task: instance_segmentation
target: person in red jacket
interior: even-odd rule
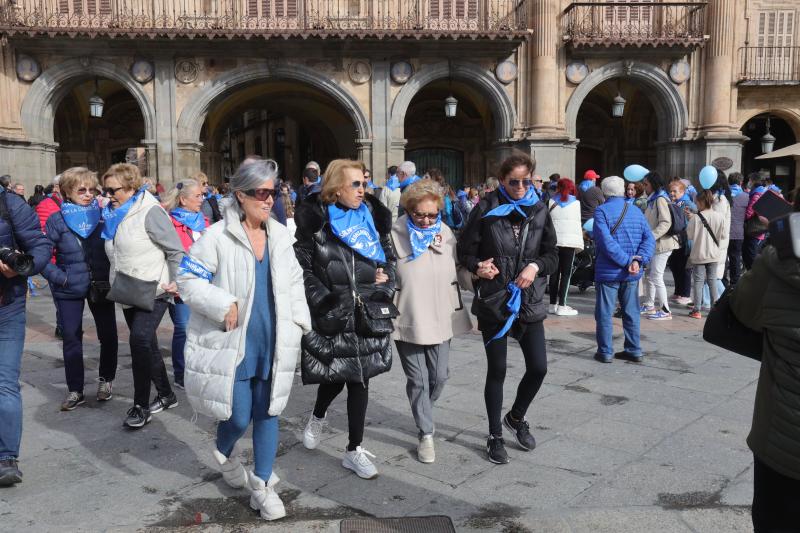
[[[173,189],[163,196],[162,204],[169,214],[173,224],[187,254],[193,243],[201,236],[210,222],[201,211],[204,198],[203,189],[198,181],[191,179],[185,179],[176,183]],[[184,350],[186,339],[186,329],[190,315],[190,309],[177,295],[173,303],[169,305],[169,314],[174,326],[172,345],[172,357],[174,381],[176,387],[183,389],[184,385]]]
[[[42,232],[46,234],[46,224],[49,217],[53,214],[60,211],[62,200],[59,185],[60,175],[56,175],[53,180],[51,192],[47,194],[45,198],[36,205],[35,212],[38,218]],[[56,326],[54,336],[60,340],[62,337],[62,318],[58,306],[56,306]],[[55,251],[53,251],[50,262],[54,264],[56,263]]]

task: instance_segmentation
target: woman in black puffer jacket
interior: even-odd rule
[[[547,276],[556,272],[558,258],[556,234],[546,203],[539,201],[532,184],[533,161],[527,155],[519,154],[505,159],[500,168],[500,187],[487,195],[472,211],[458,243],[459,263],[477,277],[475,298],[472,307],[485,343],[488,368],[484,393],[490,429],[487,450],[490,461],[500,464],[509,462],[502,436],[502,424],[514,433],[517,441],[525,451],[535,448],[535,441],[524,418],[528,408],[543,382],[547,366],[543,321],[548,312],[543,300]],[[522,377],[513,406],[501,421],[508,333],[519,341],[525,360],[525,373]],[[518,302],[513,313],[508,312],[507,303]],[[526,243],[520,252],[523,239]]]
[[[357,328],[357,315],[353,287],[362,301],[391,303],[395,287],[395,255],[391,240],[391,212],[372,196],[365,195],[363,165],[358,161],[334,160],[327,168],[321,193],[307,197],[294,213],[297,227],[295,250],[299,262],[303,270],[307,301],[311,311],[313,331],[307,334],[302,340],[302,376],[304,384],[320,383],[315,407],[304,432],[304,445],[312,450],[319,444],[328,407],[347,384],[348,391],[349,443],[342,464],[363,478],[374,478],[378,473],[367,456],[371,454],[361,448],[368,395],[368,379],[391,369],[390,334],[373,335]]]

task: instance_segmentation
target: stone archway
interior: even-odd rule
[[[744,128],[747,123],[752,119],[760,115],[767,114],[783,119],[788,123],[794,133],[796,138],[800,138],[800,114],[790,109],[772,108],[765,108],[748,112],[744,119],[740,119],[739,128],[740,129]]]
[[[53,143],[55,113],[58,105],[76,81],[99,77],[111,79],[122,85],[133,97],[139,106],[144,120],[146,141],[155,139],[155,111],[152,102],[139,84],[132,79],[126,70],[110,62],[91,58],[92,59],[71,59],[55,65],[44,71],[32,84],[21,106],[21,120],[24,131],[32,142]]]
[[[405,138],[404,127],[406,114],[413,98],[421,89],[432,82],[437,80],[450,78],[464,82],[476,88],[486,96],[493,114],[495,125],[495,140],[503,143],[512,137],[516,118],[513,104],[502,84],[498,82],[490,72],[472,63],[458,62],[441,62],[424,66],[403,86],[393,103],[391,113],[391,123],[392,137],[397,140]]]

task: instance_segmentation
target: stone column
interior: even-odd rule
[[[371,151],[371,162],[364,161],[371,169],[373,178],[377,184],[384,184],[386,171],[390,164],[396,164],[389,161],[389,156],[391,140],[391,91],[390,62],[385,60],[372,62],[371,95],[370,115],[372,136]],[[356,146],[361,146],[362,140],[358,138]],[[359,147],[359,152],[363,151]]]
[[[165,188],[169,189],[181,173],[178,168],[184,173],[190,170],[182,166],[178,167],[177,155],[178,151],[176,126],[177,122],[176,111],[176,93],[174,71],[174,60],[170,58],[156,58],[154,64],[155,68],[154,87],[155,130],[156,158],[156,175]],[[198,156],[198,161],[196,170],[200,169]]]

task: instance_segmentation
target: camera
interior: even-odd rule
[[[769,241],[776,249],[780,259],[789,259],[793,258],[800,259],[800,212],[795,212],[773,219],[769,224]]]
[[[34,272],[34,260],[32,256],[11,248],[0,246],[0,260],[18,274],[25,277],[31,276]]]

